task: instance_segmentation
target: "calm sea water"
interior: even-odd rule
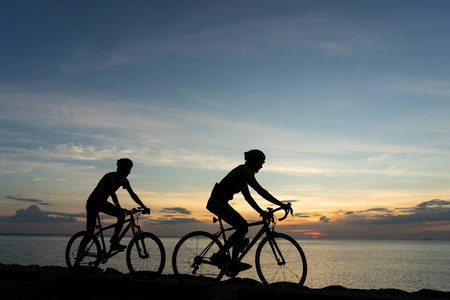
[[[305,285],[311,288],[320,288],[333,285],[340,285],[348,288],[367,289],[379,289],[392,288],[404,290],[410,292],[426,289],[445,291],[450,291],[450,241],[424,241],[358,240],[298,240],[305,253],[308,263],[308,274]],[[47,266],[65,266],[64,254],[65,248],[70,236],[30,235],[0,235],[0,262],[6,264],[34,265]],[[170,261],[173,249],[180,238],[167,237],[161,239],[165,247],[167,256],[164,274],[172,274],[172,269]],[[125,260],[125,252],[110,259],[104,267],[112,267],[124,273],[128,273]],[[256,271],[253,269],[240,273],[239,277],[252,278],[259,281]],[[249,253],[245,259],[246,263],[254,264],[254,253]]]

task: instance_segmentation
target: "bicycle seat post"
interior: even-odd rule
[[[222,220],[223,219],[214,217],[213,219],[213,223],[217,223],[215,222],[219,221],[220,230],[222,231],[224,230]]]

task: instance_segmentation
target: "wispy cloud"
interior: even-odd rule
[[[446,80],[439,79],[421,78],[401,78],[393,79],[391,78],[390,84],[385,84],[384,88],[390,91],[407,94],[412,94],[416,95],[419,94],[439,96],[446,96],[450,95],[450,81]]]
[[[165,55],[192,56],[196,57],[237,58],[261,56],[281,51],[289,52],[308,51],[317,51],[323,55],[338,56],[370,50],[379,49],[385,40],[386,31],[379,27],[383,24],[373,24],[367,23],[366,26],[356,25],[348,19],[341,18],[325,12],[313,12],[309,13],[299,8],[297,14],[295,9],[275,17],[266,15],[258,17],[239,16],[233,6],[221,5],[221,9],[214,10],[211,6],[185,11],[183,18],[178,18],[177,22],[168,23],[157,33],[147,29],[146,39],[142,39],[140,33],[135,36],[131,34],[121,40],[115,41],[110,51],[96,51],[80,45],[74,51],[71,59],[61,64],[61,69],[68,73],[78,72],[82,68],[86,71],[94,71],[114,67],[139,61],[144,61]],[[235,16],[232,20],[222,18],[228,14],[223,11],[232,11]],[[199,26],[204,16],[208,16],[207,20],[216,22],[208,22],[208,26]],[[208,10],[204,15],[198,12]]]
[[[264,169],[268,171],[297,176],[312,174],[335,175],[364,174],[375,175],[414,176],[450,176],[445,172],[429,171],[421,167],[423,158],[430,166],[430,155],[440,156],[443,150],[430,147],[409,146],[383,143],[364,142],[355,138],[330,136],[310,132],[303,130],[227,119],[219,114],[210,115],[208,111],[163,107],[165,106],[133,104],[118,101],[111,104],[101,100],[87,108],[84,103],[65,101],[58,103],[53,100],[46,100],[42,94],[36,103],[30,100],[14,101],[4,101],[0,103],[4,109],[1,117],[5,120],[23,123],[59,131],[65,139],[69,137],[81,142],[58,143],[40,146],[34,149],[3,147],[3,156],[12,158],[78,161],[103,161],[129,156],[149,165],[183,166],[204,169],[229,169],[237,160],[236,154],[259,145],[266,151],[274,155],[270,159],[277,158],[277,164],[267,164]],[[107,133],[112,130],[116,131],[114,136]],[[46,115],[58,115],[49,119]],[[71,131],[60,131],[72,127]],[[102,107],[110,107],[107,111]],[[229,141],[233,141],[233,145],[229,145]]]
[[[25,198],[19,194],[15,195],[17,196],[13,196],[9,195],[5,196],[6,199],[19,201],[20,202],[24,202],[35,203],[38,205],[42,205],[47,206],[52,205],[43,200],[30,198]]]
[[[81,98],[76,98],[61,94],[62,95],[30,93],[31,94],[4,94],[0,96],[0,105],[1,109],[0,118],[6,121],[45,128],[49,127],[56,128],[63,130],[66,128],[75,129],[95,128],[100,129],[116,129],[125,130],[137,128],[146,128],[153,131],[157,128],[161,130],[172,127],[171,123],[163,119],[160,114],[167,116],[172,109],[168,107],[160,107],[149,104],[145,104],[131,103],[127,101],[108,99],[104,99],[100,96],[93,99],[89,96]]]
[[[450,201],[437,199],[433,199],[433,200],[426,201],[419,204],[416,207],[417,210],[422,210],[439,208],[440,209],[443,207],[449,206],[450,208]]]
[[[162,210],[161,211],[162,213],[173,214],[179,214],[190,215],[191,213],[192,212],[186,209],[187,208],[177,207],[171,207],[169,208],[165,208]]]
[[[351,224],[360,225],[378,224],[379,225],[409,224],[414,223],[418,224],[426,222],[434,223],[450,220],[450,201],[437,199],[433,199],[433,200],[422,202],[413,207],[392,209],[390,208],[374,208],[356,212],[352,211],[351,217],[348,219]]]

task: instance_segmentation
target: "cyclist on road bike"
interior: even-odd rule
[[[232,256],[232,268],[236,268],[242,271],[251,267],[250,265],[242,263],[238,265],[233,266],[233,262],[237,261],[239,253],[245,246],[245,236],[248,231],[248,223],[228,202],[233,198],[234,194],[241,192],[248,203],[254,209],[263,217],[265,213],[258,205],[252,197],[247,186],[249,185],[262,197],[272,203],[280,206],[286,210],[291,210],[290,205],[282,203],[274,197],[257,182],[255,175],[262,167],[266,158],[263,152],[255,149],[244,153],[245,163],[236,167],[232,170],[218,183],[216,183],[207,204],[207,209],[214,214],[235,228],[236,230],[230,237],[224,246],[225,251],[233,247]],[[225,263],[226,258],[225,254],[220,251],[211,257],[211,261],[219,266]]]
[[[127,190],[132,199],[140,206],[148,210],[148,209],[134,192],[127,177],[130,173],[134,163],[129,158],[122,158],[117,161],[117,171],[108,173],[104,175],[88,198],[86,206],[87,216],[86,230],[89,236],[90,235],[94,234],[97,217],[100,211],[101,212],[117,217],[117,221],[113,235],[110,241],[112,250],[125,250],[126,246],[119,244],[119,235],[122,229],[126,215],[119,202],[116,192],[120,187]],[[114,204],[107,201],[110,196]]]

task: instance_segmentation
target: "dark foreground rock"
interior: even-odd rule
[[[412,293],[392,289],[370,290],[362,290],[348,289],[338,286],[334,286],[321,289],[310,289],[306,287],[297,292],[275,291],[267,289],[259,282],[249,279],[233,279],[224,281],[208,289],[195,284],[183,284],[171,275],[164,275],[155,280],[149,281],[138,280],[127,274],[122,274],[113,270],[107,270],[101,274],[83,275],[71,274],[66,268],[58,267],[25,266],[0,264],[0,299],[9,300],[62,299],[67,300],[84,299],[173,299],[188,300],[192,299],[203,300],[249,300],[253,299],[264,300],[282,299],[287,300],[310,300],[327,299],[331,300],[352,299],[398,299],[413,300],[450,299],[450,292],[444,292],[428,290],[423,290]]]

